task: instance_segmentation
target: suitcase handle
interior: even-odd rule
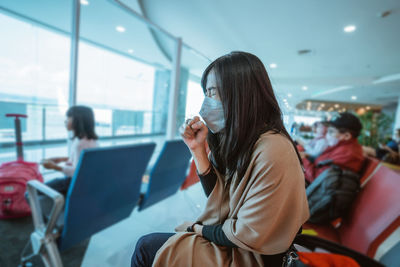
[[[10,113],[5,115],[7,116],[5,117],[10,117],[21,118],[19,117],[23,118],[27,118],[27,115],[23,114],[20,114]]]

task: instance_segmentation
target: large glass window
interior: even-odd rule
[[[115,53],[81,42],[80,49],[77,99],[78,103],[88,105],[95,108],[96,124],[98,133],[103,136],[118,135],[127,135],[151,133],[151,119],[153,108],[155,68],[151,66]]]
[[[194,116],[199,116],[199,112],[204,98],[204,94],[200,84],[198,81],[190,80],[188,82],[187,94],[186,107],[186,118],[190,118]]]
[[[95,110],[97,132],[102,136],[118,136],[142,134],[165,134],[167,118],[172,57],[171,50],[175,45],[175,39],[156,29],[152,29],[145,23],[108,1],[100,0],[87,6],[82,6],[81,12],[78,69],[77,103],[92,106]],[[107,19],[97,19],[102,17],[107,17]]]
[[[77,104],[87,105],[93,108],[96,119],[96,131],[100,137],[127,136],[142,134],[166,134],[173,62],[176,55],[177,39],[164,31],[145,23],[111,1],[99,0],[81,5],[77,82]],[[7,0],[2,2],[0,9],[0,35],[5,36],[0,43],[0,143],[13,142],[14,138],[13,120],[3,116],[7,113],[20,113],[27,114],[28,118],[22,121],[23,141],[43,141],[64,139],[68,136],[64,124],[66,111],[69,105],[71,23],[73,2],[67,1],[55,1],[46,3],[33,1],[17,1]],[[201,105],[203,97],[199,82],[202,73],[209,60],[184,44],[181,51],[181,59],[176,128],[180,126],[186,116],[197,115]],[[129,5],[136,10],[141,10],[135,1]]]
[[[15,18],[0,12],[0,35],[4,37],[0,43],[0,142],[9,142],[14,140],[14,133],[12,119],[4,119],[5,113],[23,113],[28,115],[28,119],[22,119],[23,140],[34,140],[66,138],[67,134],[64,127],[65,111],[67,103],[68,90],[70,41],[68,37]]]

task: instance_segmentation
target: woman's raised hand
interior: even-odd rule
[[[52,157],[54,158],[44,159],[47,160],[52,161],[57,164],[61,162],[63,162],[68,161],[68,157]]]
[[[45,169],[55,169],[57,165],[55,162],[50,159],[45,159],[44,161],[43,159],[41,163]]]
[[[200,119],[197,115],[191,119],[187,119],[185,123],[180,127],[180,133],[184,141],[190,150],[193,152],[199,149],[205,149],[205,143],[208,132],[208,128],[206,126]]]

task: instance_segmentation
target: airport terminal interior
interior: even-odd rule
[[[212,154],[220,146],[210,146],[210,167],[202,171],[195,154],[183,140],[187,130],[196,133],[190,120],[198,115],[209,135],[220,136],[229,131],[215,132],[204,109],[207,99],[214,99],[209,95],[208,80],[202,85],[202,77],[208,66],[224,55],[232,56],[250,53],[260,59],[268,74],[267,79],[280,110],[283,127],[278,133],[286,132],[294,142],[304,165],[301,181],[308,187],[299,189],[308,199],[310,218],[303,223],[295,261],[317,252],[332,255],[342,254],[354,260],[354,265],[327,265],[328,258],[313,266],[400,266],[400,0],[307,1],[237,0],[61,0],[0,0],[0,267],[27,266],[110,266],[133,266],[132,257],[139,239],[150,233],[175,233],[177,226],[185,222],[195,223],[210,205],[216,190],[207,193],[203,178],[217,168],[219,181],[223,179]],[[324,170],[333,170],[335,165],[342,171],[338,177],[344,177],[347,169],[356,174],[357,186],[343,213],[322,221],[315,220],[313,208],[329,191],[314,199]],[[226,247],[207,237],[201,224],[203,242],[244,255],[275,254],[283,252],[264,253],[233,234],[226,234],[227,224],[220,220],[220,232],[234,247]],[[169,256],[158,253],[155,266],[186,266],[172,246]],[[96,138],[80,137],[77,129],[87,133],[86,125],[78,125],[78,117],[87,121],[90,114]],[[260,266],[250,260],[239,263],[230,259],[213,262],[213,266]],[[225,127],[235,119],[235,112],[227,119],[226,95],[218,91],[217,97],[224,106]],[[69,176],[67,186],[61,191],[48,185]],[[300,241],[317,242],[321,247],[314,251]],[[193,266],[206,266],[204,262],[193,257]],[[250,90],[241,94],[244,98],[252,94]],[[250,121],[259,114],[247,114]],[[240,210],[234,219],[241,220]],[[341,191],[339,183],[333,190]],[[354,146],[345,147],[351,140]],[[197,253],[191,249],[183,253]]]

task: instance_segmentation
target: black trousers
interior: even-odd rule
[[[60,178],[57,178],[45,183],[48,186],[62,194],[65,197],[68,191],[70,183],[71,183],[71,177],[64,177]],[[25,198],[28,203],[29,203],[28,197],[29,199],[29,197],[27,192],[25,192]],[[39,191],[39,195],[43,195],[40,193]]]
[[[155,256],[157,252],[161,247],[174,233],[153,233],[141,237],[138,241],[131,259],[131,267],[151,267],[153,263]],[[283,262],[283,258],[287,253],[280,253],[282,254],[268,255],[262,255],[264,266],[269,267],[281,267]]]
[[[71,177],[64,177],[62,178],[57,178],[45,183],[48,186],[64,195],[64,197],[65,197],[68,191],[69,186],[71,182]]]

